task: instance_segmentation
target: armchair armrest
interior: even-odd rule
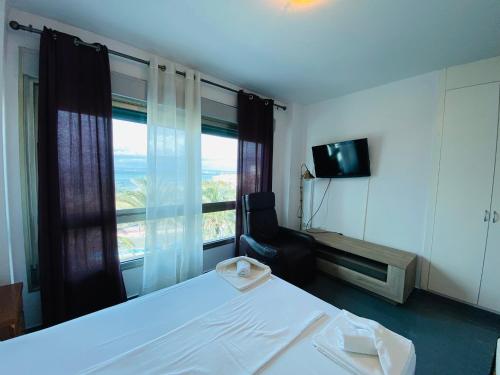
[[[251,253],[247,250],[250,250],[269,261],[275,260],[279,254],[278,250],[270,247],[258,242],[252,237],[248,235],[241,235],[240,240],[240,246],[244,253]]]
[[[289,229],[291,228],[281,227],[280,225],[279,230],[279,235],[281,236],[294,238],[296,240],[304,243],[309,247],[313,248],[316,247],[316,242],[315,240],[312,236],[300,231]]]

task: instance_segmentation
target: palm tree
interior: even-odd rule
[[[223,211],[208,213],[203,215],[203,237],[206,242],[229,237],[234,236],[235,228],[235,210],[226,210],[228,211]],[[227,181],[217,180],[208,180],[202,182],[202,192],[203,202],[207,203],[233,201],[235,200],[236,193],[234,185]]]
[[[121,191],[116,193],[116,209],[119,210],[125,209],[144,208],[146,207],[146,194],[147,184],[146,177],[142,177],[140,178],[132,179],[132,183],[135,185],[135,189],[131,190]],[[118,244],[119,248],[124,249],[131,250],[137,247],[136,243],[128,237],[117,235]]]
[[[234,236],[235,226],[235,210],[222,211],[203,214],[203,237],[206,242],[213,240]],[[146,207],[146,202],[147,182],[146,177],[132,179],[135,189],[117,192],[116,197],[116,205],[117,209],[127,209],[142,208]],[[209,203],[230,201],[234,201],[236,194],[234,185],[227,181],[217,180],[207,180],[202,182],[202,202]],[[135,243],[126,237],[118,236],[119,245],[127,249],[134,249]]]
[[[203,202],[207,203],[218,202],[230,201],[234,201],[236,194],[235,187],[229,182],[221,180],[208,180],[202,182],[202,192]]]
[[[146,203],[147,181],[145,177],[138,178],[132,179],[132,183],[136,186],[134,190],[121,191],[116,194],[116,203],[117,209],[142,208],[146,207]]]

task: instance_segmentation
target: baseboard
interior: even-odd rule
[[[431,294],[447,299],[451,301],[471,307],[490,313],[497,315],[500,315],[500,312],[495,310],[489,309],[480,305],[467,302],[438,292],[434,291],[430,289],[422,289]]]

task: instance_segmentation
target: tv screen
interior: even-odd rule
[[[371,175],[368,148],[368,143],[366,138],[334,143],[325,145],[313,146],[312,148],[316,177],[326,178],[361,177],[366,177]]]

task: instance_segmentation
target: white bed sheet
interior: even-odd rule
[[[92,366],[110,359],[122,353],[154,339],[245,292],[238,291],[212,271],[183,283],[77,319],[43,330],[0,343],[0,374],[42,374],[61,375],[76,374]],[[301,338],[264,368],[262,374],[323,374],[348,375],[349,373],[318,352],[313,346],[311,333]],[[266,283],[276,284],[278,288],[293,289],[293,294],[297,304],[308,304],[312,310],[321,310],[331,318],[337,315],[340,310],[329,304],[278,278],[272,276]],[[324,324],[328,324],[329,319],[324,319]]]

